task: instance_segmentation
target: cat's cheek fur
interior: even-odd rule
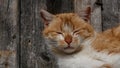
[[[59,41],[60,40],[64,40],[64,39],[63,35],[59,34],[58,36],[57,34],[57,40]]]

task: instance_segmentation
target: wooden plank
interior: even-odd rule
[[[91,1],[89,0],[74,0],[74,8],[75,10],[74,11],[79,14],[80,11],[85,9],[86,7],[86,6],[90,5],[88,6],[91,6]]]
[[[17,48],[19,41],[18,43],[19,39],[19,35],[18,20],[18,0],[0,0],[0,68],[17,68],[18,66],[16,58],[17,60]]]
[[[97,32],[100,32],[102,28],[101,25],[102,27],[101,22],[101,7],[100,6],[96,6],[95,4],[97,0],[74,0],[74,2],[75,12],[79,14],[80,12],[80,11],[84,10],[87,6],[91,6],[92,11],[91,12],[91,22],[90,23],[94,28]]]
[[[61,13],[73,12],[74,10],[74,1],[72,0],[47,0],[47,10],[52,13],[54,14]]]
[[[118,10],[119,14],[118,12],[119,16],[119,24],[120,22],[120,0],[118,0]]]
[[[20,40],[21,48],[21,57],[20,68],[56,68],[55,59],[51,53],[50,54],[48,49],[47,51],[47,47],[44,41],[42,34],[43,26],[43,22],[41,21],[40,14],[40,10],[42,9],[46,9],[46,0],[21,0],[21,15],[20,19],[21,17],[20,21],[21,20],[20,24],[21,24],[20,30],[21,34],[20,33],[21,37],[21,42]]]
[[[97,32],[101,32],[102,30],[102,20],[101,11],[102,5],[101,0],[91,0],[92,9],[91,18],[91,23]]]
[[[91,19],[91,23],[97,32],[101,32],[102,30],[102,21],[101,17],[102,19],[101,14],[101,7],[99,6],[93,9],[95,10],[92,12]]]
[[[104,30],[105,30],[109,28],[111,28],[117,26],[120,22],[120,9],[119,11],[120,7],[120,1],[118,0],[102,0],[103,4],[102,8],[103,6],[102,16],[102,20],[103,24],[102,22],[103,27],[102,25],[103,29]]]

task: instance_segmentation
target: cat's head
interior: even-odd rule
[[[47,41],[51,47],[57,49],[66,53],[72,53],[76,51],[76,50],[82,46],[81,43],[86,39],[92,36],[93,36],[94,31],[92,27],[86,22],[89,22],[85,20],[88,18],[82,17],[81,17],[78,15],[74,13],[65,13],[54,15],[44,10],[41,10],[41,17],[42,17],[44,21],[45,27],[43,31],[43,33],[44,37],[48,40]]]

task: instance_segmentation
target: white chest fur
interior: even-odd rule
[[[100,61],[94,60],[93,59],[86,56],[81,56],[77,57],[73,56],[74,57],[70,57],[62,59],[62,58],[58,60],[58,64],[60,68],[97,68],[101,66],[102,65],[104,64]]]
[[[80,54],[78,54],[64,57],[59,57],[58,60],[58,64],[60,68],[97,68],[104,64],[103,62],[99,61],[98,61],[94,59],[89,55],[82,53]]]
[[[87,48],[77,54],[73,55],[66,56],[62,56],[60,57],[59,55],[58,60],[58,64],[60,68],[99,68],[103,65],[105,64],[109,64],[113,66],[113,68],[119,68],[120,67],[119,63],[120,65],[120,55],[109,55],[106,53],[101,53],[95,52],[92,48],[88,47]]]

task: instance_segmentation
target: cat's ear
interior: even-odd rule
[[[90,21],[91,11],[91,7],[89,6],[87,6],[86,9],[85,9],[81,11],[80,12],[80,17],[86,21],[89,22]]]
[[[50,13],[45,10],[42,9],[40,12],[40,15],[41,17],[44,21],[44,25],[46,26],[50,25],[49,24],[52,20],[54,16],[54,15]]]

